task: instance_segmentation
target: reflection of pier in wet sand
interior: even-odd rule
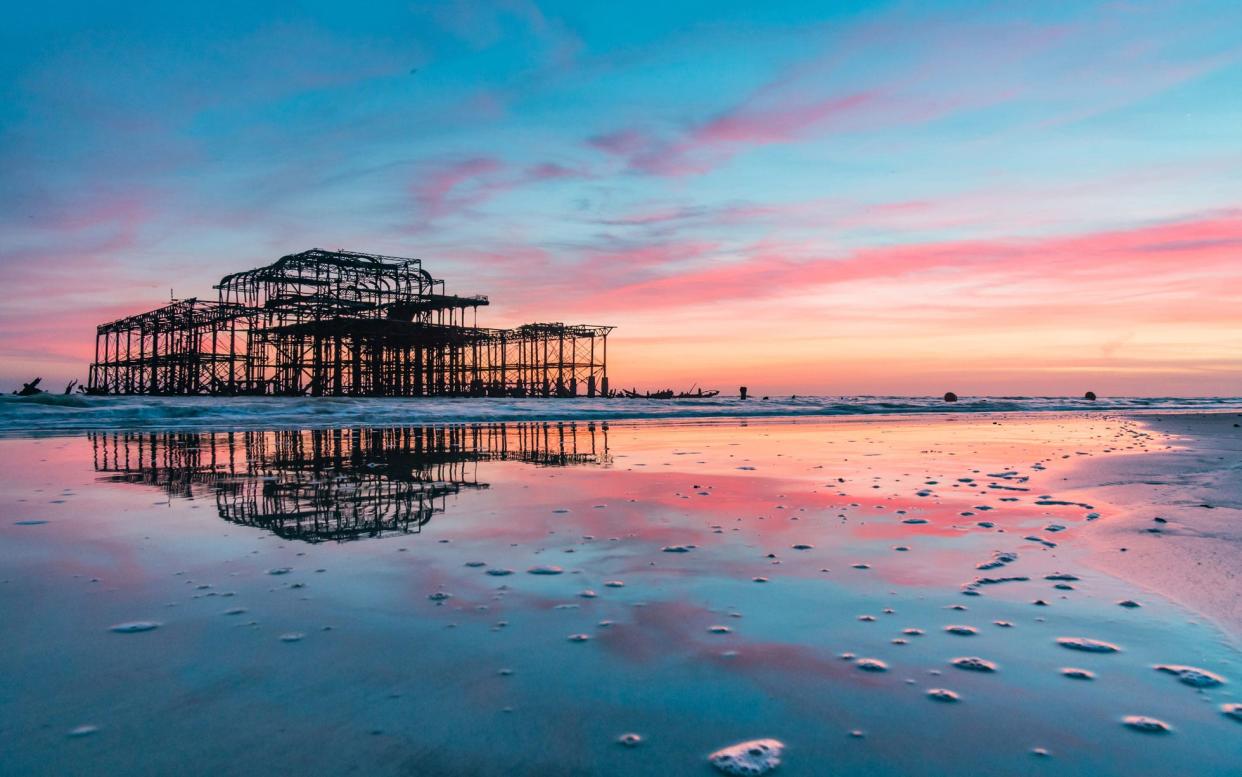
[[[483,462],[514,461],[540,466],[604,465],[609,463],[607,425],[521,423],[411,427],[219,432],[90,433],[95,468],[105,482],[132,483],[158,487],[172,497],[192,499],[213,495],[220,517],[234,523],[266,529],[284,538],[316,542],[418,532],[436,513],[445,512],[448,497],[467,489],[488,488],[479,478],[478,465]]]

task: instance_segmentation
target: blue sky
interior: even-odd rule
[[[314,245],[418,256],[454,290],[492,296],[486,322],[502,325],[537,319],[616,324],[614,374],[627,384],[768,383],[773,391],[933,393],[951,377],[970,392],[1075,393],[1084,379],[1115,393],[1237,393],[1242,371],[1238,246],[1242,246],[1242,7],[1235,3],[515,3],[29,4],[10,10],[0,53],[0,379],[83,376],[96,323],[179,296],[208,296],[217,278]]]

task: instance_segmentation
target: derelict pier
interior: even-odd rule
[[[316,249],[283,257],[270,265],[223,277],[215,300],[183,299],[157,309],[99,325],[87,392],[101,394],[203,395],[586,397],[608,396],[607,339],[611,326],[532,323],[504,330],[477,326],[477,310],[488,305],[487,296],[454,296],[415,259]]]

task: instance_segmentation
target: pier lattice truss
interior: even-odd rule
[[[183,299],[157,309],[99,325],[87,391],[102,394],[219,395],[607,397],[607,340],[611,326],[532,323],[505,330],[477,326],[477,309],[488,305],[487,296],[454,296],[415,259],[316,249],[284,257],[265,267],[228,275],[216,285],[217,300]]]

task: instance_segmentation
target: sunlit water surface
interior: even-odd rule
[[[778,774],[959,775],[1205,775],[1238,773],[1242,724],[1221,712],[1239,699],[1239,646],[1206,621],[1157,597],[1090,570],[1078,535],[1110,517],[1108,505],[1056,489],[1062,475],[1086,457],[1136,455],[1170,444],[1126,421],[1048,415],[679,425],[576,423],[302,431],[93,433],[84,436],[0,440],[0,768],[6,774],[711,774],[707,754],[738,741],[770,737],[786,745]],[[1152,667],[1187,664],[1221,675],[1224,685],[1196,688]],[[1116,644],[1118,652],[1083,652],[1056,643],[1065,636]],[[1166,722],[1168,733],[1140,733],[1122,724],[1132,714]],[[996,672],[967,671],[951,664],[962,656],[983,658]],[[1065,668],[1088,670],[1094,680],[1064,676]],[[642,737],[634,748],[617,742],[627,732]]]

